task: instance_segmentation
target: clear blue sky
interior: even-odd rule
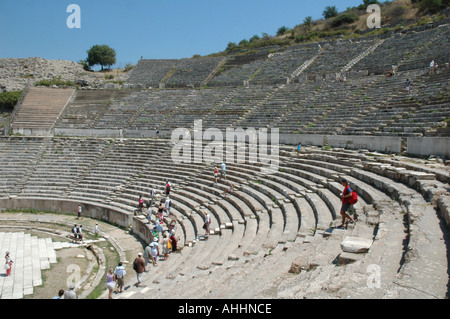
[[[284,26],[291,28],[302,23],[305,17],[311,16],[315,19],[320,19],[325,6],[335,5],[339,11],[361,4],[363,0],[342,0],[338,1],[322,0],[221,0],[91,0],[0,0],[0,58],[16,58],[37,57],[78,61],[87,57],[86,51],[95,44],[107,44],[116,50],[117,54],[118,67],[122,67],[127,63],[136,64],[141,56],[148,59],[169,59],[188,58],[195,54],[206,55],[224,50],[229,42],[237,42],[264,33],[275,35],[279,27]],[[69,4],[78,4],[81,9],[81,29],[68,29],[66,22],[71,13],[66,12]]]

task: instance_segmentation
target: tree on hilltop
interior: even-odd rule
[[[327,19],[338,16],[339,13],[336,7],[337,6],[327,6],[324,10],[322,14],[322,16],[325,18],[323,19]]]
[[[107,45],[95,45],[87,51],[88,55],[86,60],[89,66],[91,67],[96,65],[100,65],[103,72],[104,66],[113,66],[116,62],[116,51]]]

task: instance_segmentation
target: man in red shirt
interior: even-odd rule
[[[342,223],[337,227],[344,227],[346,219],[350,219],[350,223],[354,223],[354,219],[347,214],[347,212],[349,209],[351,205],[350,200],[352,197],[352,190],[348,184],[348,182],[346,179],[342,179],[341,183],[344,187],[344,189],[342,193],[341,194],[342,204],[340,213],[342,217]]]

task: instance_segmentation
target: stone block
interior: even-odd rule
[[[363,238],[348,236],[344,238],[344,239],[341,243],[341,248],[344,252],[353,253],[364,253],[368,252],[373,242],[372,240]]]
[[[338,265],[345,265],[353,263],[358,261],[362,259],[364,255],[358,254],[344,252],[340,254],[338,260]]]

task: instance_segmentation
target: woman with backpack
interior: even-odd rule
[[[339,227],[337,228],[344,227],[346,223],[346,219],[350,219],[349,220],[350,223],[354,223],[354,219],[350,216],[347,213],[351,205],[355,204],[357,200],[357,197],[356,192],[353,191],[348,184],[348,182],[346,179],[342,179],[341,183],[344,187],[344,189],[342,193],[341,194],[342,204],[340,213],[342,217],[342,221],[341,225],[337,226]]]

